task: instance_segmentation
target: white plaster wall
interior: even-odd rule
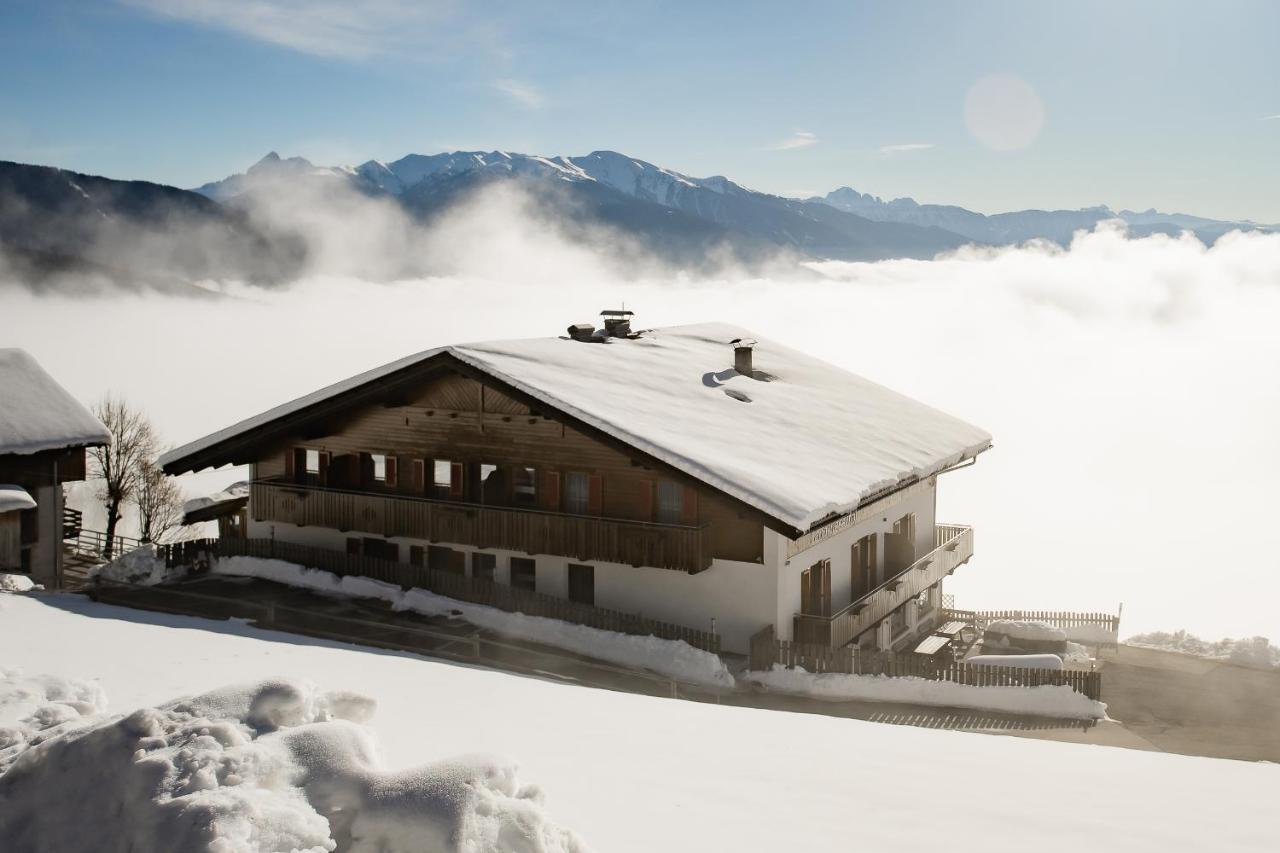
[[[851,603],[852,578],[851,573],[851,551],[853,544],[866,535],[892,532],[894,522],[906,513],[916,513],[916,535],[915,550],[918,559],[934,549],[936,485],[931,485],[910,497],[887,503],[882,511],[781,563],[778,579],[778,607],[776,622],[779,639],[793,639],[794,614],[799,613],[801,602],[801,576],[804,570],[824,559],[831,559],[832,613],[837,612]],[[877,584],[884,581],[884,547],[882,539],[877,546]],[[786,555],[786,539],[780,535],[766,530],[766,537],[776,537],[775,549]]]
[[[594,587],[596,606],[632,613],[700,630],[711,630],[713,618],[725,652],[747,653],[751,635],[774,621],[777,611],[776,573],[766,564],[714,560],[710,568],[698,574],[605,562],[581,561],[556,555],[529,555],[519,552],[437,543],[469,554],[479,551],[496,555],[495,581],[510,582],[510,557],[532,557],[536,562],[536,591],[563,598],[568,596],[568,564],[583,563],[595,566]],[[347,537],[365,535],[312,526],[301,527],[279,522],[257,521],[249,519],[248,537],[278,540],[344,552]],[[427,541],[397,537],[390,539],[401,546],[400,560],[408,560],[408,545],[427,545]]]

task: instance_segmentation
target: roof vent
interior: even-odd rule
[[[734,347],[734,369],[740,374],[747,377],[753,377],[753,362],[752,353],[757,341],[739,338],[735,338],[730,342]]]
[[[601,315],[604,319],[604,326],[606,334],[611,337],[631,337],[631,331],[630,322],[634,312],[624,309],[609,309],[601,311]]]

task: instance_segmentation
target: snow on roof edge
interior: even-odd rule
[[[10,405],[0,412],[0,455],[31,455],[45,451],[107,445],[111,439],[109,431],[91,410],[74,397],[25,350],[20,348],[0,348],[0,396],[27,404],[23,406]]]
[[[30,494],[24,487],[14,484],[0,484],[0,514],[20,510],[28,510],[36,508],[37,504]]]

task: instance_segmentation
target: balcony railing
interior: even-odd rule
[[[584,561],[604,561],[698,573],[711,566],[705,525],[700,527],[632,521],[510,507],[437,500],[398,495],[345,491],[274,481],[256,481],[251,484],[250,506],[254,520],[282,522],[300,526],[316,526],[388,537],[406,537],[438,543],[564,556]]]
[[[876,625],[901,606],[948,575],[973,555],[973,531],[971,527],[939,524],[935,529],[935,549],[880,585],[830,617],[796,614],[794,618],[794,637],[797,642],[821,644],[834,648],[842,647]]]

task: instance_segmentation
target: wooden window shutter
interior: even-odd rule
[[[544,478],[543,501],[543,507],[550,510],[558,510],[560,506],[560,474],[556,471],[546,471]]]
[[[698,494],[696,489],[689,486],[685,486],[683,491],[681,511],[681,523],[686,525],[697,526],[699,516],[698,509]]]
[[[426,482],[425,477],[426,465],[424,459],[413,459],[413,489],[416,494],[425,494],[426,490]]]
[[[394,487],[397,485],[398,473],[398,459],[394,456],[389,455],[385,457],[385,484],[389,487]]]
[[[588,480],[588,491],[587,512],[591,515],[601,515],[603,510],[602,479],[601,475],[591,475]]]
[[[650,480],[642,480],[640,483],[640,519],[646,521],[652,521],[654,517],[654,508],[655,486],[654,481]]]
[[[461,463],[451,463],[450,492],[449,493],[451,498],[462,498],[464,489],[464,469]]]
[[[319,452],[318,475],[319,481],[321,485],[327,484],[328,478],[328,471],[331,459],[331,453],[326,451]]]
[[[373,477],[374,471],[372,455],[366,452],[360,452],[358,458],[359,483],[362,488],[367,488],[373,484]]]
[[[295,481],[298,476],[298,457],[300,453],[304,454],[306,452],[299,448],[292,448],[285,452],[285,479],[289,481]],[[303,461],[305,462],[305,455]]]

